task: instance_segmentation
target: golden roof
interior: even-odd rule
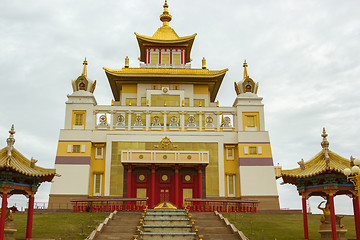
[[[167,46],[172,47],[170,46],[177,47],[185,47],[185,62],[187,63],[191,61],[190,54],[194,39],[197,34],[194,34],[190,36],[179,37],[175,30],[169,26],[169,22],[171,21],[172,17],[168,12],[168,8],[167,1],[165,0],[164,8],[164,12],[160,17],[160,19],[164,24],[154,33],[152,37],[141,35],[135,32],[136,37],[140,48],[140,61],[145,62],[146,60],[146,51],[145,47],[157,46],[162,47]]]
[[[282,170],[282,177],[303,178],[309,177],[322,174],[322,173],[331,172],[343,173],[343,170],[350,167],[350,160],[342,157],[335,153],[329,150],[328,153],[329,157],[329,161],[327,161],[324,151],[319,152],[319,153],[309,160],[303,163],[303,167],[301,167],[289,170]]]
[[[201,84],[205,84],[209,86],[210,94],[210,100],[215,101],[216,96],[221,84],[224,77],[228,69],[219,70],[197,69],[164,68],[125,68],[114,70],[103,67],[108,78],[114,97],[116,101],[119,101],[120,93],[121,88],[122,90],[122,84],[127,83],[166,83]]]
[[[38,161],[34,159],[29,160],[13,147],[15,140],[13,135],[15,133],[13,124],[11,130],[9,131],[10,135],[7,141],[7,147],[0,150],[0,171],[4,170],[7,171],[13,171],[25,175],[33,177],[40,177],[40,182],[47,181],[51,181],[56,174],[55,169],[47,169],[39,167],[34,164]]]
[[[298,163],[301,167],[289,170],[282,170],[281,175],[286,183],[286,179],[293,178],[304,178],[323,174],[324,173],[339,173],[343,174],[343,169],[351,167],[351,161],[333,152],[328,149],[329,143],[327,140],[327,135],[324,127],[322,135],[323,139],[321,145],[323,149],[319,153],[309,160],[305,162],[302,160]]]
[[[18,151],[14,148],[13,147],[12,153],[10,157],[10,159],[8,159],[6,146],[5,148],[1,149],[0,152],[0,170],[8,169],[28,176],[41,177],[51,176],[51,178],[55,176],[56,172],[55,173],[55,169],[46,169],[35,165],[34,167],[31,167],[32,163],[30,162],[35,160],[34,159],[30,160],[29,160]]]

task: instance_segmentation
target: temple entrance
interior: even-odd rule
[[[160,202],[165,202],[163,201],[169,202],[170,200],[170,198],[169,189],[160,189]]]
[[[131,198],[148,198],[148,207],[152,207],[162,202],[170,202],[180,207],[182,207],[186,198],[201,198],[206,195],[204,194],[201,186],[205,183],[205,179],[202,178],[202,172],[199,171],[199,166],[185,166],[181,167],[177,166],[147,165],[134,164],[125,168],[127,172],[123,175],[127,177],[124,179],[127,183],[126,194],[124,197]]]

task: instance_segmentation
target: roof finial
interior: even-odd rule
[[[87,76],[87,69],[86,65],[88,64],[85,56],[85,59],[83,63],[83,65],[84,65],[82,74],[83,76]]]
[[[12,154],[13,146],[15,142],[14,135],[15,133],[14,128],[14,124],[12,124],[12,126],[9,132],[10,134],[8,139],[7,137],[7,157],[8,155],[7,165],[11,164],[10,163],[10,158]]]
[[[250,76],[248,74],[247,71],[247,66],[248,66],[246,62],[246,59],[245,59],[243,64],[244,70],[244,79]]]
[[[165,2],[163,6],[164,8],[164,10],[162,15],[160,15],[160,19],[163,23],[163,26],[168,26],[170,21],[171,21],[172,17],[169,13],[168,11],[168,7],[167,0],[165,0]]]
[[[321,143],[322,148],[324,149],[328,149],[329,145],[329,141],[328,143],[327,139],[328,134],[327,134],[324,126],[323,131],[323,132],[321,136],[323,137],[323,141]]]

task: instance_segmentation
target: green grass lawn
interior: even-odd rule
[[[302,214],[286,213],[237,213],[235,218],[235,213],[228,214],[224,213],[223,215],[250,239],[273,239],[282,240],[303,239],[303,229]],[[308,214],[309,238],[312,239],[320,239],[320,235],[318,232],[320,225],[320,221],[321,215],[316,215]],[[342,219],[342,223],[348,231],[346,235],[347,239],[356,239],[354,216],[346,216]],[[252,224],[252,230],[250,229]]]
[[[85,239],[99,224],[101,222],[110,214],[108,213],[38,213],[34,214],[33,223],[33,227],[32,238],[49,238],[59,240],[59,239],[66,240],[76,240]],[[25,239],[26,233],[26,229],[27,213],[14,213],[13,216],[15,226],[17,230],[15,237],[17,239]]]

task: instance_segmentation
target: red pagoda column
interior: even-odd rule
[[[303,218],[304,234],[304,239],[307,240],[309,239],[308,226],[307,211],[306,196],[303,192],[302,197],[302,206]]]
[[[355,227],[357,239],[360,239],[360,211],[359,202],[359,198],[360,197],[357,196],[353,197],[353,207],[354,211]]]
[[[332,238],[333,240],[337,240],[336,223],[335,211],[334,206],[334,198],[333,193],[330,193],[329,196],[330,211],[331,217],[331,224],[332,234]]]
[[[34,203],[34,193],[31,193],[29,196],[29,201],[28,210],[27,221],[26,238],[26,239],[30,239],[32,236],[32,229],[33,221]]]
[[[132,186],[132,172],[131,165],[128,165],[128,170],[127,175],[128,173],[127,180],[127,197],[130,198],[131,198],[132,194],[132,190],[131,192]]]
[[[202,168],[200,164],[198,172],[198,198],[202,198]]]
[[[155,166],[153,163],[151,171],[151,193],[150,198],[151,202],[150,206],[153,207],[154,207],[155,203]]]
[[[179,206],[179,169],[178,165],[175,165],[175,204],[178,208]]]
[[[7,207],[7,198],[8,196],[7,191],[3,191],[2,198],[1,212],[0,225],[0,240],[3,240],[4,236],[5,219]]]

